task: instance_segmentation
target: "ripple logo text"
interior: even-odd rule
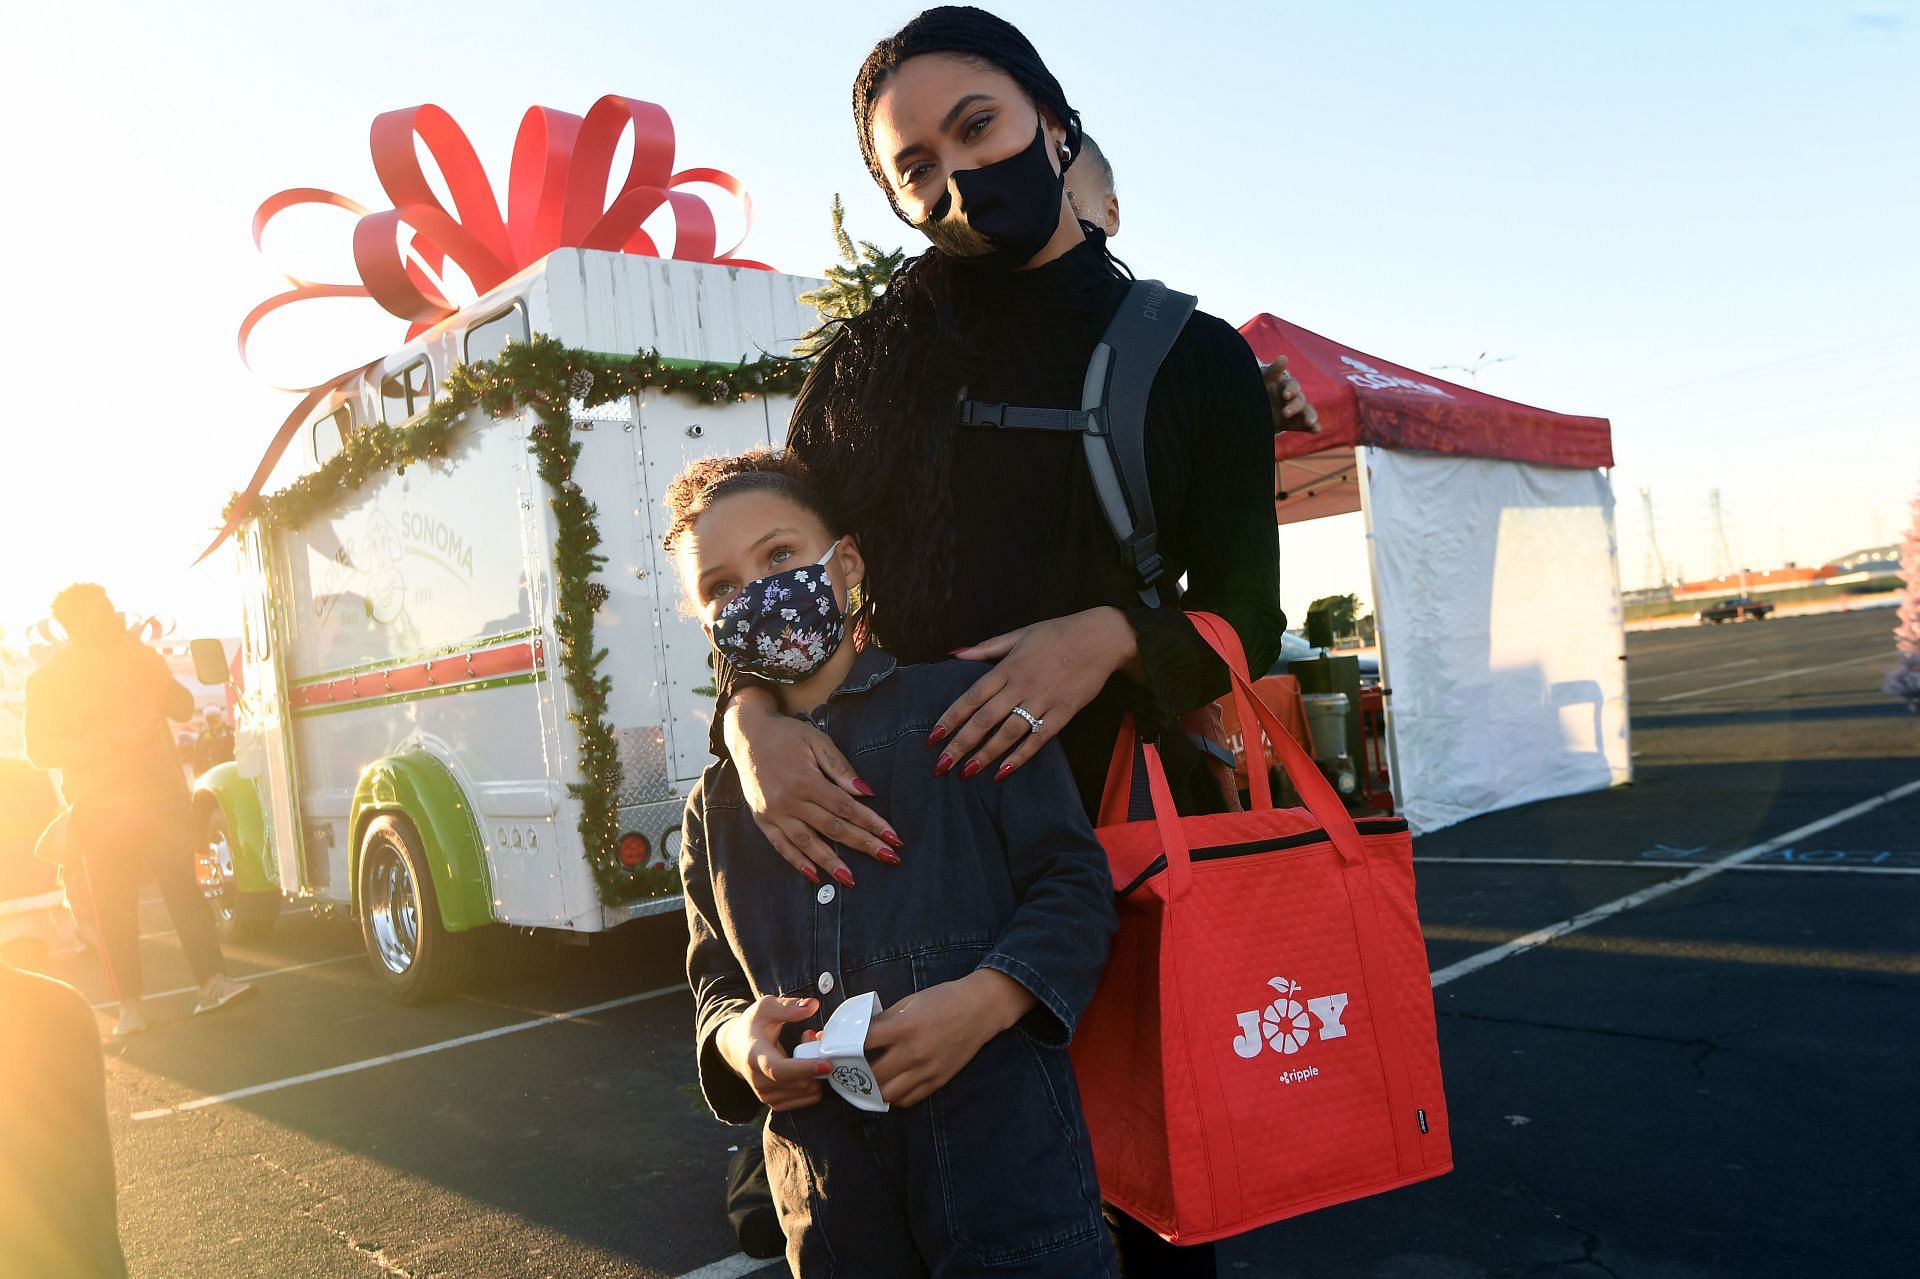
[[[1349,1001],[1346,991],[1300,1001],[1300,985],[1284,977],[1276,977],[1267,982],[1279,996],[1264,1008],[1239,1013],[1237,1019],[1240,1033],[1233,1040],[1233,1050],[1243,1059],[1256,1058],[1266,1047],[1286,1056],[1299,1052],[1316,1034],[1321,1041],[1344,1037],[1347,1033],[1341,1019]]]

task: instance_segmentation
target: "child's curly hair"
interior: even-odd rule
[[[802,463],[789,453],[776,453],[763,447],[736,454],[708,457],[689,464],[669,485],[665,497],[670,517],[662,542],[670,554],[700,516],[722,497],[745,492],[760,491],[777,494],[817,516],[832,535],[843,531],[842,524]]]

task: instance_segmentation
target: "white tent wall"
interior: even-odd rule
[[[1605,471],[1367,448],[1362,450],[1384,675],[1391,688],[1389,720],[1399,805],[1415,832],[1432,831],[1489,811],[1631,781],[1622,617],[1617,575],[1613,494]]]

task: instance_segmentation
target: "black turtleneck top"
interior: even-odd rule
[[[956,427],[951,473],[955,555],[950,598],[936,641],[924,651],[892,645],[894,656],[906,664],[942,660],[950,651],[1034,623],[1106,604],[1122,609],[1137,632],[1145,684],[1117,675],[1059,736],[1089,813],[1095,810],[1122,717],[1133,712],[1145,736],[1158,735],[1180,713],[1204,705],[1229,689],[1224,667],[1182,614],[1186,609],[1223,615],[1243,640],[1251,670],[1262,674],[1278,655],[1285,619],[1278,602],[1277,534],[1273,509],[1273,419],[1257,362],[1242,336],[1218,317],[1195,311],[1158,372],[1148,404],[1145,452],[1165,571],[1158,610],[1142,605],[1096,498],[1077,433]],[[1077,410],[1090,355],[1129,287],[1112,269],[1099,233],[1042,267],[983,278],[982,332],[973,335],[978,367],[965,371],[969,399]],[[822,451],[835,446],[816,427],[813,405],[833,371],[830,347],[792,412],[788,448],[821,471]],[[1205,785],[1180,785],[1198,756],[1177,732],[1163,743],[1177,791],[1205,795]],[[1168,586],[1185,578],[1186,594],[1174,605]]]

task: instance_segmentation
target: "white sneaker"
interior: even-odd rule
[[[111,1037],[116,1040],[123,1040],[133,1035],[145,1032],[149,1027],[141,1007],[137,1004],[124,1004],[117,1022],[111,1032]]]
[[[249,998],[258,992],[254,985],[238,982],[224,974],[217,974],[202,987],[194,1010],[195,1014],[213,1012]]]

